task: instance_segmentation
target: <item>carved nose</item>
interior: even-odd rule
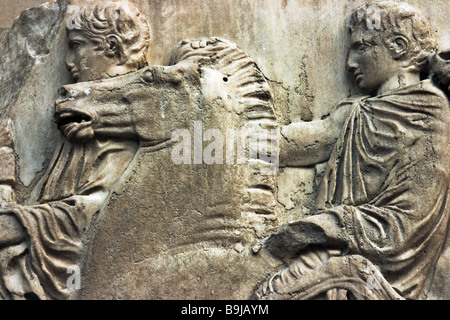
[[[72,58],[72,55],[68,53],[65,58],[65,63],[67,70],[71,71],[72,67],[73,69],[75,65]]]
[[[349,58],[347,62],[347,70],[352,73],[357,70],[358,66],[354,61]]]
[[[357,70],[359,66],[355,59],[354,55],[350,52],[348,57],[347,60],[346,66],[348,71],[353,73],[353,72]]]

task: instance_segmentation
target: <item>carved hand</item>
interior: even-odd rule
[[[0,248],[2,248],[9,245],[13,245],[24,241],[26,237],[26,233],[24,229],[19,222],[16,217],[13,216],[14,210],[13,206],[6,208],[0,208]]]
[[[282,226],[279,231],[268,238],[265,242],[264,246],[271,254],[281,259],[292,258],[296,257],[301,250],[312,244],[319,244],[324,243],[328,240],[326,234],[321,227],[313,223],[299,221],[294,223]]]
[[[218,38],[216,37],[212,37],[208,39],[209,40],[205,39],[192,41],[188,39],[182,41],[181,44],[182,45],[190,44],[193,49],[205,48],[208,44],[213,44],[217,42],[218,40]]]

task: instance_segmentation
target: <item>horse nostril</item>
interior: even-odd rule
[[[64,100],[68,98],[69,96],[69,92],[65,87],[61,87],[58,91],[58,93],[60,97],[61,100]]]
[[[450,51],[444,51],[446,52],[442,52],[438,54],[439,57],[444,60],[448,60],[446,61],[450,60]]]

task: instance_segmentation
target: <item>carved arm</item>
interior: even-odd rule
[[[334,145],[339,136],[344,123],[351,109],[350,103],[341,103],[326,118],[309,122],[305,122],[293,123],[281,128],[280,149],[280,167],[305,167],[314,165],[328,160]]]

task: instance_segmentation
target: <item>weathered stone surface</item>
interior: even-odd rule
[[[4,36],[5,36],[9,29],[10,28],[0,28],[0,42]]]
[[[313,4],[306,1],[181,1],[133,1],[147,19],[151,28],[145,67],[139,62],[118,68],[106,68],[117,56],[117,42],[107,38],[111,51],[91,64],[87,59],[94,50],[77,55],[73,47],[67,50],[66,26],[72,14],[88,2],[80,0],[59,0],[23,12],[9,31],[0,33],[0,118],[10,117],[14,123],[14,146],[17,174],[14,190],[10,186],[14,180],[6,179],[2,191],[3,203],[9,203],[10,209],[19,220],[0,219],[0,243],[20,243],[10,251],[20,256],[28,246],[22,226],[26,227],[32,248],[40,248],[31,263],[37,267],[48,266],[57,283],[56,288],[45,287],[48,279],[35,269],[34,279],[45,279],[15,287],[5,279],[7,290],[0,285],[0,297],[17,298],[24,292],[48,298],[177,299],[248,299],[268,275],[278,271],[283,258],[287,268],[281,271],[291,283],[280,289],[282,298],[292,298],[297,287],[295,272],[305,273],[319,263],[330,260],[327,271],[337,279],[352,276],[343,271],[342,262],[366,273],[362,286],[382,278],[383,293],[368,294],[370,299],[404,298],[390,288],[392,281],[379,272],[370,256],[344,258],[332,250],[308,250],[295,261],[305,244],[314,246],[338,235],[330,233],[337,222],[331,218],[317,223],[315,203],[322,179],[330,181],[329,156],[321,156],[335,145],[337,136],[324,139],[331,132],[340,133],[348,116],[346,111],[336,117],[331,110],[341,102],[348,99],[347,109],[356,101],[378,106],[378,99],[359,100],[363,91],[346,71],[349,45],[348,16],[362,1],[319,1]],[[201,123],[200,133],[216,128],[224,137],[229,129],[263,134],[261,129],[281,129],[281,167],[277,175],[263,175],[261,163],[249,161],[242,165],[195,163],[195,137]],[[438,166],[447,149],[433,126],[433,135],[417,134],[417,144],[399,146],[369,139],[371,147],[379,145],[374,158],[386,154],[394,145],[400,150],[410,150],[412,159],[426,150],[437,153],[432,163]],[[439,0],[427,1],[407,1],[419,9],[431,23],[441,49],[450,48],[447,19],[449,6]],[[450,299],[448,267],[450,249],[446,243],[436,264],[435,278],[428,299]],[[364,165],[361,175],[342,174],[353,181],[338,184],[337,190],[361,192],[354,183],[360,175],[368,194],[377,194],[383,175]],[[246,79],[246,73],[233,65],[240,54],[250,59],[259,73],[258,85],[246,91],[248,83],[238,85],[237,78]],[[448,87],[447,55],[441,52],[440,60],[432,63],[429,72],[444,92]],[[170,137],[178,129],[191,138],[191,157],[174,160],[173,150],[184,151]],[[414,97],[414,102],[404,101],[404,109],[413,108],[427,93],[439,96],[430,83],[424,83],[414,92],[406,89],[398,95]],[[52,264],[81,267],[81,288],[67,288],[67,271],[54,269]],[[38,220],[55,216],[63,227],[49,237],[40,233]],[[54,236],[70,240],[64,257],[46,249]],[[329,299],[348,298],[345,289],[322,290]],[[257,97],[264,108],[245,109],[249,101],[236,98],[247,94],[249,99]],[[209,131],[209,138],[199,137],[204,146],[214,147],[217,135]],[[8,149],[8,161],[0,161],[3,172],[14,165],[12,154]],[[411,127],[402,128],[402,139],[414,134]],[[69,40],[77,42],[77,32],[69,32]],[[430,98],[427,102],[438,109],[439,102]],[[305,217],[313,219],[307,224],[297,223]],[[283,227],[275,234],[276,227],[285,223],[294,223]],[[66,64],[77,84],[65,85],[72,82]],[[425,189],[428,178],[418,181]],[[306,131],[296,135],[297,129],[306,127]],[[329,281],[319,275],[312,280]],[[418,116],[413,125],[423,125]],[[440,250],[436,244],[426,251]],[[273,237],[263,245],[263,240],[274,233]],[[375,118],[376,108],[367,114]],[[14,207],[15,193],[20,206]],[[328,205],[340,197],[327,199]],[[396,129],[402,120],[394,119]],[[365,295],[356,289],[358,299]],[[327,198],[320,192],[318,200]],[[215,152],[213,161],[221,158]],[[349,228],[345,219],[342,225]]]
[[[18,157],[18,198],[27,199],[33,185],[49,162],[56,145],[61,139],[52,120],[54,102],[58,95],[57,90],[61,85],[70,82],[69,72],[65,71],[64,62],[65,43],[61,40],[65,35],[65,30],[61,26],[66,4],[64,1],[55,1],[24,11],[1,41],[0,47],[2,52],[0,59],[0,96],[2,97],[0,113],[3,118],[7,113],[14,123],[14,134],[16,139],[15,150]]]
[[[5,119],[1,124],[0,127],[0,146],[2,147],[6,147],[13,148],[14,143],[13,139],[13,135],[12,124],[10,120]]]
[[[14,152],[11,148],[7,147],[0,147],[0,163],[2,163],[2,167],[0,169],[0,184],[8,184],[13,185],[15,182],[15,157]]]

